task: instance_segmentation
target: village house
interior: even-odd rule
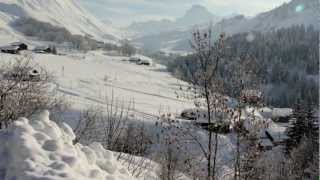
[[[24,43],[18,42],[13,43],[9,44],[11,45],[5,46],[0,47],[1,52],[4,53],[17,54],[21,51],[23,50],[27,50],[28,48],[28,46]]]
[[[33,52],[38,53],[48,53],[57,54],[57,51],[55,46],[48,46],[50,47],[43,46],[39,46],[35,48],[34,47]]]

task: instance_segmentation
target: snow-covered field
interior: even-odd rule
[[[123,57],[115,57],[104,55],[104,53],[99,51],[94,51],[84,54],[79,53],[71,55],[58,56],[43,54],[31,54],[33,63],[40,67],[44,67],[55,76],[56,85],[56,89],[60,95],[64,95],[66,100],[71,104],[73,108],[80,110],[97,105],[103,105],[107,103],[107,99],[113,97],[129,105],[134,106],[135,112],[139,115],[145,115],[149,117],[158,116],[160,112],[180,113],[184,109],[192,107],[192,102],[184,99],[178,98],[176,93],[180,93],[180,85],[186,85],[186,83],[175,78],[165,71],[165,67],[157,64],[150,66],[137,65],[124,60],[129,58]],[[16,55],[0,54],[0,61],[5,62],[12,61],[22,56]]]

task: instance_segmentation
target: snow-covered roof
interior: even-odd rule
[[[139,54],[137,54],[131,57],[136,58],[138,58],[145,61],[151,62],[154,61],[150,58],[146,56]]]
[[[26,45],[25,43],[19,42],[14,42],[9,44],[12,46],[15,46]]]
[[[284,117],[289,116],[293,114],[293,110],[290,108],[273,108],[272,113],[272,117]]]
[[[17,50],[20,48],[17,46],[4,46],[0,47],[1,50]]]
[[[249,89],[247,90],[243,90],[242,93],[243,95],[248,96],[254,96],[261,97],[262,93],[262,92],[258,90]]]
[[[259,140],[259,144],[264,147],[272,147],[273,146],[273,142],[272,144],[271,140],[267,139],[268,138],[264,138]]]

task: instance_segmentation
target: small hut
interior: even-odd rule
[[[14,42],[13,44],[12,42],[10,46],[14,47],[18,47],[18,49],[19,51],[24,50],[28,50],[28,46],[24,43],[18,42]]]

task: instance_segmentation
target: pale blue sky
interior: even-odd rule
[[[135,21],[142,21],[167,18],[172,19],[182,16],[186,10],[190,8],[193,4],[199,4],[205,6],[210,11],[214,14],[221,16],[226,16],[234,13],[247,15],[248,16],[252,16],[262,12],[270,10],[290,0],[80,0],[83,5],[96,16],[101,19],[109,19],[114,25],[119,26],[125,26]]]

